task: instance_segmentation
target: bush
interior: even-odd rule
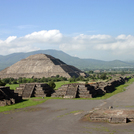
[[[76,82],[76,80],[75,76],[74,76],[70,78],[69,81],[70,82]]]
[[[106,73],[102,73],[100,77],[100,79],[104,79],[103,80],[107,79],[107,77]]]
[[[51,80],[48,84],[50,87],[54,89],[56,86],[56,84],[52,81]]]
[[[15,80],[11,83],[14,84],[18,84],[17,81],[18,80]]]
[[[5,86],[7,84],[3,82],[2,82],[0,78],[0,86]]]

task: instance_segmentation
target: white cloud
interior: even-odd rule
[[[42,49],[42,50],[49,49],[59,49],[68,53],[69,54],[84,58],[84,57],[89,58],[104,59],[102,58],[109,59],[118,59],[129,58],[134,56],[133,49],[134,51],[134,36],[130,35],[118,35],[117,37],[113,37],[109,35],[86,35],[82,34],[75,36],[66,36],[62,34],[59,30],[51,30],[47,31],[45,30],[41,30],[43,31],[34,32],[30,34],[28,34],[23,37],[16,38],[18,37],[16,36],[10,36],[5,40],[0,40],[0,47],[1,49],[0,54],[5,55],[16,52],[28,52],[30,51]]]
[[[42,31],[36,32],[34,32],[31,34],[26,35],[25,38],[29,40],[33,40],[45,42],[59,42],[62,37],[62,35],[59,30],[51,30],[47,31],[43,30]]]
[[[17,38],[17,36],[10,36],[4,41],[8,44]]]
[[[57,48],[57,43],[59,43],[62,38],[62,35],[59,30],[51,30],[47,31],[43,30],[44,31],[34,32],[33,33],[23,36],[25,37],[21,37],[17,38],[17,36],[11,36],[9,37],[5,40],[0,40],[0,45],[1,49],[0,54],[5,55],[16,52],[26,52],[42,49],[46,49],[50,48],[49,49],[56,46]]]

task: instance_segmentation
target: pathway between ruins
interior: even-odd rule
[[[2,113],[0,113],[0,134],[19,134],[17,133],[24,134],[133,134],[134,132],[134,125],[133,123],[123,124],[111,124],[107,123],[91,122],[85,122],[80,119],[87,113],[95,108],[100,107],[105,108],[111,106],[112,106],[116,109],[117,108],[122,108],[126,109],[129,108],[134,109],[134,90],[134,83],[128,87],[126,91],[118,94],[106,100],[79,100],[75,99],[73,100],[69,99],[55,100],[49,100],[42,104],[35,106],[30,107],[12,112],[7,112],[6,114]]]
[[[121,93],[119,93],[111,97],[106,100],[104,105],[101,107],[104,108],[111,106],[114,108],[123,109],[129,109],[127,108],[132,109],[134,109],[134,83],[130,85],[125,89],[127,90]]]

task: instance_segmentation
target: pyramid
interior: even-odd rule
[[[11,78],[9,77],[16,78],[22,77],[29,78],[40,78],[45,77],[45,78],[49,77],[53,77],[57,75],[62,76],[68,78],[73,77],[73,76],[77,77],[81,75],[81,76],[85,76],[85,73],[73,66],[65,64],[65,63],[60,60],[53,57],[49,55],[43,54],[35,54],[37,55],[32,55],[26,58],[27,59],[21,59],[23,60],[19,61],[11,66],[5,69],[0,72],[0,78]]]

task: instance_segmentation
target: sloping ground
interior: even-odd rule
[[[58,59],[55,58],[49,55],[40,54],[36,54],[28,57],[27,58],[20,61],[5,69],[0,72],[0,77],[3,78],[9,78],[11,77],[16,78],[23,77],[30,78],[34,77],[39,78],[46,77],[50,77],[58,75],[68,78],[69,78],[74,75],[74,76],[78,77],[80,75],[85,75],[82,71],[74,67],[68,65]]]

